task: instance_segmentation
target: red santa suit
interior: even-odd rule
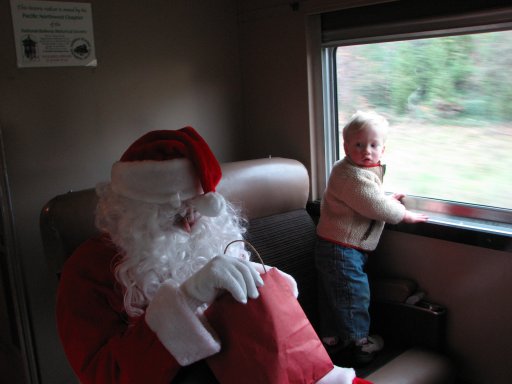
[[[58,289],[56,314],[59,334],[70,364],[82,383],[170,383],[182,367],[204,359],[220,351],[222,347],[216,334],[203,315],[203,311],[220,291],[227,290],[239,301],[258,297],[259,275],[247,260],[248,256],[240,242],[223,256],[223,248],[229,241],[241,239],[242,232],[232,214],[227,214],[226,201],[214,191],[221,175],[218,163],[205,142],[191,127],[175,131],[152,131],[137,140],[113,167],[111,182],[98,188],[100,197],[97,212],[97,224],[105,233],[82,244],[68,260],[63,269]],[[324,384],[349,384],[356,380],[354,370],[334,367],[317,383]],[[225,278],[223,266],[234,273]],[[236,289],[243,285],[243,295]],[[293,286],[294,279],[287,276]]]
[[[64,266],[59,284],[57,303],[57,323],[60,337],[69,361],[82,383],[169,383],[181,366],[163,345],[155,334],[148,326],[143,316],[129,317],[124,309],[122,288],[114,277],[113,267],[119,257],[119,252],[108,236],[104,235],[90,240],[80,246]]]

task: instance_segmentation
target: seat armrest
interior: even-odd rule
[[[416,348],[412,348],[407,350],[365,378],[374,384],[446,384],[453,383],[455,379],[455,375],[451,364],[445,356],[424,349]]]

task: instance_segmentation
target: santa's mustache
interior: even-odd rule
[[[192,228],[196,222],[201,218],[201,214],[191,207],[186,207],[185,209],[178,213],[174,217],[174,225],[179,228],[187,232],[187,233],[191,233]]]

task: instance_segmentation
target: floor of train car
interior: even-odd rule
[[[378,369],[404,352],[407,348],[387,342],[383,350],[377,353],[373,361],[365,365],[357,366],[357,364],[354,368],[358,377],[362,378],[366,377]],[[334,364],[343,367],[354,366],[349,351],[341,351],[331,355]]]

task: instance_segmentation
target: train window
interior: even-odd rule
[[[498,222],[497,230],[512,235],[512,201],[510,197],[512,160],[512,79],[509,74],[512,63],[512,27],[507,23],[474,26],[478,16],[474,16],[459,28],[446,28],[447,20],[437,24],[430,21],[427,29],[423,23],[409,23],[403,28],[393,27],[402,33],[386,33],[386,26],[369,32],[356,28],[335,31],[337,37],[328,39],[323,48],[324,91],[326,143],[327,167],[344,155],[341,131],[344,124],[356,110],[374,110],[386,116],[391,125],[384,156],[387,167],[385,186],[389,192],[403,192],[410,196],[409,203],[412,208],[431,211],[431,216],[440,222],[453,222],[449,217],[467,218],[463,225],[475,225],[480,229],[486,229],[489,222]],[[470,223],[475,219],[486,219],[485,223]]]

